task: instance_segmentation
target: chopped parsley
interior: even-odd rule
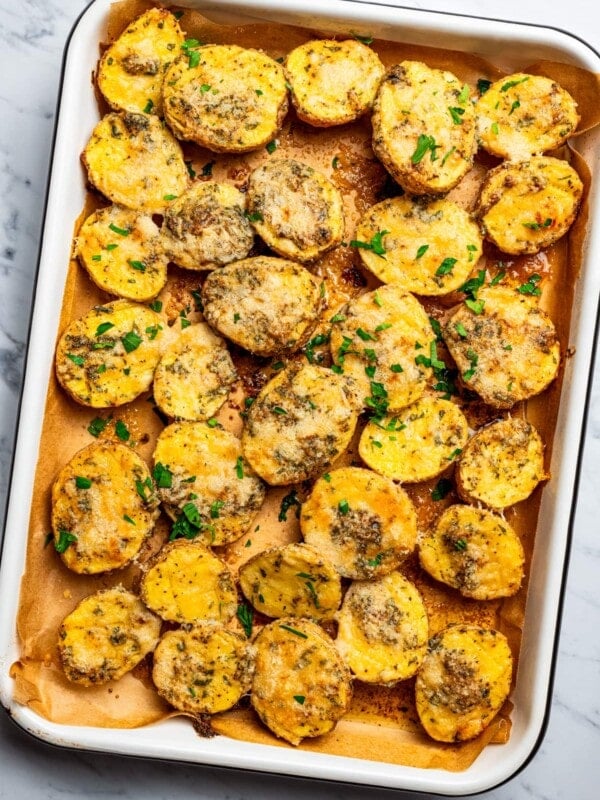
[[[153,472],[153,476],[156,483],[159,488],[172,488],[172,472],[160,462],[157,462],[154,467]]]
[[[528,278],[527,282],[518,287],[517,290],[520,293],[525,295],[540,296],[541,294],[541,289],[536,285],[541,281],[541,277],[538,273],[534,273]]]
[[[538,230],[549,227],[553,224],[553,218],[547,218],[542,222],[526,222],[522,223],[524,227],[526,227],[532,230]]]
[[[221,508],[225,505],[225,501],[217,499],[211,503],[210,510],[210,515],[211,519],[218,519],[220,516],[220,512]]]
[[[501,270],[502,271],[498,272],[490,282],[490,286],[494,286],[501,282],[505,276],[507,271]]]
[[[361,340],[366,341],[376,341],[377,337],[361,328],[356,329],[356,333]]]
[[[237,606],[236,615],[247,637],[250,638],[253,626],[253,609],[244,603]]]
[[[403,367],[399,364],[393,364],[390,366],[390,370],[394,373],[402,373],[403,371]]]
[[[508,81],[501,86],[500,91],[505,93],[509,89],[520,84],[529,80],[529,76],[516,80],[512,80]]]
[[[129,516],[126,513],[124,516],[123,514],[123,519],[130,524],[134,525],[135,526],[136,524],[134,520]]]
[[[420,259],[427,251],[429,248],[429,244],[424,244],[419,247],[415,256],[416,260]]]
[[[455,329],[458,334],[461,338],[467,338],[468,334],[464,326],[461,322],[455,324]]]
[[[192,179],[194,179],[196,175],[196,172],[193,167],[193,163],[191,160],[187,160],[184,162],[189,176]]]
[[[212,176],[213,169],[215,162],[216,161],[210,161],[203,165],[202,170],[202,174],[204,177],[208,177]]]
[[[271,410],[276,414],[281,415],[287,415],[288,411],[280,406],[273,406]]]
[[[477,80],[477,89],[480,95],[482,95],[486,93],[492,84],[493,83],[489,80],[481,78]]]
[[[339,168],[340,160],[338,156],[337,155],[333,158],[332,163],[332,167],[333,169],[337,169]]]
[[[309,637],[304,633],[292,627],[285,624],[280,624],[279,627],[301,638],[306,639]]]
[[[427,152],[431,152],[431,162],[437,160],[436,150],[441,146],[436,144],[435,137],[422,134],[418,138],[416,147],[411,157],[411,162],[415,164],[419,163],[423,158]]]
[[[134,351],[141,345],[143,340],[136,332],[132,330],[125,334],[121,339],[121,341],[126,352],[129,353]]]
[[[75,484],[78,489],[82,489],[86,490],[90,488],[92,484],[92,482],[89,478],[81,476],[76,476],[75,480]]]
[[[109,420],[97,417],[93,419],[87,429],[92,436],[97,437],[103,432],[107,425]]]
[[[326,344],[330,341],[330,335],[321,333],[310,339],[304,348],[304,353],[309,363],[314,363],[315,357],[314,348]]]
[[[68,352],[67,356],[72,362],[78,366],[83,366],[85,362],[85,361],[84,357],[69,353]]]
[[[373,559],[367,560],[367,565],[371,567],[376,567],[380,566],[381,563],[383,558],[383,554],[382,553],[378,553]]]
[[[162,310],[163,305],[162,301],[158,300],[156,300],[149,304],[150,309],[158,313]]]
[[[446,497],[452,488],[452,483],[449,479],[441,478],[431,492],[431,496],[432,500],[437,501],[441,500]]]
[[[338,507],[339,512],[344,516],[348,514],[350,509],[349,508],[349,504],[347,500],[343,500],[339,502]]]
[[[494,135],[498,135],[499,133],[499,129],[497,121],[491,124],[491,130]]]
[[[296,490],[291,490],[287,495],[282,498],[278,519],[281,523],[287,521],[287,513],[291,508],[295,507],[296,517],[299,519],[301,504],[297,496]]]
[[[512,104],[510,109],[509,111],[509,115],[512,115],[513,112],[521,106],[519,105],[521,105],[519,100],[515,100]]]
[[[463,120],[462,121],[462,116],[465,112],[465,108],[455,107],[447,107],[454,124],[462,124]]]
[[[266,148],[267,152],[270,154],[274,153],[277,148],[279,143],[277,139],[274,139],[267,143]]]
[[[147,327],[145,331],[148,336],[149,340],[154,340],[158,334],[163,328],[160,324],[155,325]]]
[[[118,419],[115,425],[115,432],[118,438],[122,441],[128,441],[130,438],[130,433],[125,423]]]
[[[350,240],[350,246],[353,247],[368,250],[379,256],[384,258],[387,251],[383,245],[383,237],[390,231],[384,230],[375,233],[369,242],[365,242],[360,240]]]
[[[373,298],[373,301],[376,306],[381,307],[383,306],[383,301],[382,301],[380,296],[378,290],[375,290]]]
[[[260,222],[264,221],[264,219],[263,214],[258,211],[254,211],[256,212],[246,212],[245,217],[251,222]]]
[[[56,552],[63,554],[68,548],[70,546],[78,541],[78,537],[68,531],[64,530],[59,530],[59,536],[58,541],[55,541],[54,545]]]
[[[154,106],[154,103],[152,99],[148,99],[146,104],[143,110],[144,113],[149,114],[151,113]]]
[[[468,101],[469,97],[469,86],[466,84],[464,84],[460,93],[458,97],[458,102],[464,105]]]
[[[457,259],[448,257],[443,260],[437,269],[435,273],[436,276],[443,276],[448,274],[452,272],[454,266],[457,262]]]
[[[130,230],[128,229],[124,229],[117,226],[113,223],[109,223],[109,229],[118,234],[125,237],[129,235],[130,234]]]
[[[470,380],[474,376],[478,361],[478,354],[470,348],[467,351],[466,355],[469,360],[470,364],[470,368],[463,373],[463,380],[466,381]]]
[[[238,479],[243,479],[244,477],[243,461],[242,456],[238,456],[236,461],[235,468],[236,474]]]
[[[95,333],[95,337],[99,337],[115,326],[110,322],[105,322],[98,325]]]
[[[351,31],[352,37],[356,40],[367,46],[372,44],[373,40],[373,36],[369,35],[361,35],[355,32]]]
[[[454,541],[454,546],[455,550],[459,551],[463,551],[466,550],[467,546],[467,541],[464,539],[460,538]]]
[[[295,701],[302,705],[304,704],[305,700],[305,696],[301,695],[294,695],[293,698]]]

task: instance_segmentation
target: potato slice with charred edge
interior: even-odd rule
[[[345,596],[342,607],[337,616],[338,630],[336,645],[342,656],[356,677],[365,682],[391,686],[399,681],[412,677],[417,671],[426,653],[429,627],[427,613],[421,596],[416,587],[398,572],[392,572],[373,581],[354,581]]]
[[[485,510],[463,505],[453,505],[446,509],[433,529],[423,536],[419,543],[419,555],[421,566],[434,578],[456,589],[464,596],[479,600],[487,600],[514,595],[520,587],[523,577],[524,553],[520,540],[510,525],[502,517]]]
[[[105,52],[99,64],[97,80],[99,89],[112,108],[131,112],[162,113],[162,89],[164,72],[173,59],[179,56],[184,37],[177,21],[173,14],[167,9],[151,8],[130,23],[124,31]]]
[[[170,204],[166,211],[161,232],[165,249],[172,261],[184,268],[194,270],[211,270],[246,257],[253,246],[254,232],[245,214],[245,196],[233,185],[209,181],[196,183]]]
[[[120,444],[95,442],[75,454],[59,473],[52,487],[52,526],[55,545],[65,565],[76,573],[95,574],[123,567],[135,558],[147,538],[151,533],[158,514],[158,502],[148,467],[132,449]]]
[[[443,472],[462,451],[468,440],[468,424],[459,407],[450,401],[427,396],[421,399],[391,417],[368,422],[360,438],[359,453],[367,465],[380,474],[401,482],[412,483],[428,480]]]
[[[159,435],[154,452],[156,478],[159,496],[168,514],[176,520],[173,530],[175,536],[196,537],[208,545],[221,545],[235,540],[245,533],[261,506],[265,496],[264,485],[251,468],[243,456],[240,440],[230,432],[199,422],[185,422],[168,425]]]
[[[98,122],[82,154],[82,160],[87,170],[89,182],[113,202],[125,207],[150,213],[163,213],[169,202],[186,190],[189,178],[180,146],[172,134],[155,115],[126,113],[108,113]]]
[[[226,622],[234,616],[237,606],[237,595],[232,575],[226,564],[218,558],[199,540],[178,539],[165,545],[145,568],[141,586],[141,595],[146,605],[163,619],[180,623],[196,623],[202,620]]]
[[[416,679],[416,707],[421,722],[427,733],[436,741],[449,742],[458,742],[472,739],[484,730],[501,708],[510,691],[512,671],[512,654],[506,638],[502,633],[472,625],[455,624],[448,627],[433,637],[429,643],[429,649]]]
[[[133,400],[151,385],[155,369],[160,359],[163,333],[160,316],[146,306],[126,300],[117,300],[109,304],[95,307],[81,317],[71,322],[59,339],[56,355],[56,373],[59,382],[68,394],[78,403],[95,408],[103,408],[122,405]]]
[[[343,237],[344,229],[343,203],[341,193],[327,177],[306,164],[290,159],[273,159],[253,170],[248,181],[247,201],[249,218],[257,232],[270,248],[283,257],[304,263],[313,261],[340,243]]]
[[[255,672],[252,687],[251,702],[264,724],[276,735],[297,746],[303,738],[320,736],[332,730],[348,708],[353,693],[349,672],[333,642],[316,623],[297,617],[284,617],[264,627],[255,640],[256,650]]]
[[[161,623],[160,619],[147,609],[136,595],[121,586],[101,590],[84,598],[72,612],[64,618],[60,628],[58,646],[61,662],[66,676],[69,680],[82,686],[91,686],[117,680],[136,666],[156,645],[159,639]]]
[[[159,694],[178,710],[192,714],[214,714],[229,709],[237,703],[243,694],[249,691],[252,681],[254,648],[241,636],[220,626],[208,623],[200,623],[188,630],[169,631],[163,635],[154,653],[152,677]]]
[[[236,45],[210,45],[187,49],[187,57],[171,65],[164,76],[164,111],[167,122],[178,138],[192,141],[215,152],[243,153],[260,148],[272,140],[281,126],[288,108],[288,98],[284,72],[281,65],[260,50],[242,48]]]
[[[164,352],[155,372],[153,387],[153,395],[156,403],[161,410],[170,417],[185,420],[205,420],[213,416],[224,403],[232,385],[237,378],[237,373],[223,340],[214,334],[205,323],[197,323],[181,331],[178,337]]]
[[[261,613],[271,617],[280,617],[292,615],[320,619],[331,619],[341,604],[341,585],[339,576],[330,562],[321,557],[318,550],[307,544],[293,543],[288,545],[271,548],[256,555],[240,568],[240,585],[245,596]]]
[[[300,523],[304,539],[333,564],[340,574],[348,578],[368,579],[381,576],[395,569],[414,549],[417,536],[417,520],[415,510],[407,494],[391,480],[366,469],[354,467],[346,467],[335,470],[316,481],[310,496],[302,505]]]
[[[249,409],[242,437],[242,446],[245,458],[265,481],[273,485],[284,485],[303,481],[322,473],[349,444],[357,423],[357,416],[346,396],[344,379],[327,369],[310,364],[290,366],[280,372],[266,384]]]
[[[478,140],[484,149],[501,158],[519,160],[559,147],[575,130],[579,122],[577,104],[569,93],[548,77],[516,73],[504,77],[493,83],[478,100],[475,107]]]
[[[533,299],[508,287],[496,286],[478,291],[478,299],[484,303],[482,313],[475,315],[463,303],[443,328],[444,339],[466,385],[480,395],[487,404],[495,408],[510,408],[516,403],[542,392],[555,378],[560,364],[560,344],[553,322]]]
[[[471,167],[476,149],[475,128],[475,114],[469,96],[469,87],[450,72],[431,68],[421,62],[404,61],[389,69],[382,81],[374,103],[373,116],[373,151],[385,167],[405,191],[414,194],[442,194],[453,188]]]
[[[470,439],[461,456],[456,473],[458,493],[466,502],[482,503],[491,508],[500,509],[510,506],[527,498],[540,482],[549,478],[544,468],[544,445],[538,433],[530,423],[522,419],[509,417],[492,423],[481,429]]]
[[[202,300],[206,320],[223,335],[240,346],[257,355],[266,356],[289,352],[299,349],[308,339],[323,306],[319,281],[303,267],[289,260],[267,257],[256,257],[233,263],[211,273],[207,278],[202,289]]]

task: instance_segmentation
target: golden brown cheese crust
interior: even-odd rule
[[[340,243],[344,233],[343,201],[340,192],[327,177],[306,164],[290,159],[272,159],[251,172],[248,184],[247,200],[249,217],[255,229],[268,246],[281,256],[305,263],[313,261]]]
[[[425,730],[435,740],[445,742],[459,742],[474,738],[486,728],[500,709],[509,693],[512,673],[512,654],[505,636],[500,632],[471,625],[451,625],[430,640],[429,649],[416,680],[416,703],[418,715]]]
[[[96,126],[82,154],[82,158],[90,183],[113,202],[125,207],[150,213],[162,213],[170,201],[186,190],[188,183],[188,175],[180,146],[171,133],[155,115],[137,114],[126,112],[106,114]]]
[[[263,52],[252,49],[244,49],[235,45],[209,45],[193,49],[198,58],[190,55],[171,65],[164,76],[164,111],[167,122],[178,138],[193,141],[215,152],[246,152],[260,148],[273,139],[282,123],[288,108],[288,95],[282,66]]]
[[[345,596],[342,608],[337,616],[338,634],[335,643],[343,658],[357,678],[364,682],[393,686],[399,681],[412,677],[417,671],[426,653],[429,627],[427,613],[418,589],[398,572],[392,572],[373,581],[357,581],[352,583]]]
[[[421,566],[434,578],[458,590],[463,596],[484,601],[513,595],[519,590],[523,577],[524,554],[520,539],[504,518],[483,509],[460,505],[452,505],[442,514],[435,527],[426,533],[419,542],[419,555]]]
[[[345,466],[316,481],[310,496],[302,505],[300,523],[304,539],[333,564],[339,573],[346,578],[367,579],[379,577],[395,569],[414,549],[417,536],[417,520],[415,510],[407,494],[391,480],[366,469]]]
[[[508,287],[496,286],[478,291],[478,299],[484,303],[482,314],[475,314],[463,303],[443,328],[444,339],[466,386],[478,393],[489,406],[501,409],[511,408],[514,404],[542,392],[555,378],[560,364],[560,345],[554,324],[533,298]]]
[[[242,436],[243,454],[257,473],[269,484],[282,485],[300,482],[322,473],[349,444],[357,422],[357,416],[345,394],[345,383],[342,377],[327,369],[310,364],[285,368],[266,384],[250,408]]]
[[[136,666],[155,647],[160,635],[161,620],[145,607],[138,597],[120,586],[99,591],[83,599],[74,610],[63,620],[59,632],[58,650],[63,668],[67,679],[82,686],[92,686],[117,680]]]
[[[534,254],[547,247],[565,235],[575,220],[582,197],[583,185],[577,173],[566,161],[549,157],[536,157],[522,162],[507,162],[489,171],[481,188],[476,211],[484,236],[504,252],[512,254]]]
[[[146,306],[126,300],[118,300],[104,306],[97,306],[79,318],[70,323],[59,339],[56,355],[56,372],[59,383],[72,398],[80,404],[96,408],[103,408],[122,405],[134,399],[151,385],[155,369],[160,359],[163,335],[162,318]]]
[[[476,149],[475,128],[475,114],[469,98],[469,87],[448,71],[433,69],[420,62],[405,61],[390,68],[383,79],[376,97],[373,110],[373,151],[393,177],[405,191],[415,194],[442,194],[453,188],[471,167]]]
[[[236,262],[211,273],[207,278],[202,289],[202,297],[205,319],[224,336],[255,355],[265,356],[288,353],[298,349],[307,341],[324,303],[321,295],[320,282],[303,267],[291,261],[268,257],[257,257]]]
[[[349,671],[331,640],[317,624],[298,617],[285,617],[265,626],[255,640],[257,652],[251,698],[252,705],[265,725],[277,736],[297,746],[305,737],[316,737],[330,732],[346,711],[351,701],[352,689]]]

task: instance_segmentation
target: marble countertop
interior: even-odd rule
[[[5,502],[42,217],[63,48],[73,22],[86,5],[86,0],[0,0],[0,163],[0,299],[0,514]],[[595,374],[582,474],[550,719],[544,741],[530,764],[506,785],[478,796],[487,800],[590,800],[597,797],[600,780],[600,544],[599,532],[600,496],[597,477],[600,470],[600,366]],[[39,743],[17,728],[0,712],[0,798],[145,798],[211,798],[223,800],[338,798],[369,800],[389,794],[385,792],[238,772],[68,752]],[[399,5],[509,19],[550,25],[573,32],[600,51],[600,6],[592,10],[589,0],[550,3],[545,0],[506,0],[501,4],[488,0],[397,0]]]

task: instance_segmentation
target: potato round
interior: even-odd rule
[[[207,545],[221,545],[235,540],[245,533],[261,506],[265,496],[265,487],[243,457],[240,440],[229,432],[198,422],[183,422],[170,424],[159,435],[154,453],[155,469],[159,496],[168,514],[176,521],[175,525],[184,535],[190,532]]]
[[[369,244],[380,233],[385,254],[379,255],[369,248],[359,248],[360,256],[365,266],[384,283],[392,283],[400,289],[423,295],[441,295],[457,289],[468,277],[482,253],[482,240],[478,227],[465,210],[451,201],[443,199],[424,201],[404,196],[385,200],[371,207],[361,221],[356,232],[356,240]]]
[[[155,369],[160,359],[163,333],[160,316],[146,306],[126,300],[118,300],[104,306],[97,306],[79,318],[71,322],[59,339],[56,355],[56,372],[59,383],[74,400],[83,405],[98,408],[123,405],[133,400],[151,385]]]
[[[373,150],[385,167],[405,191],[415,194],[439,194],[447,192],[457,184],[472,165],[476,147],[474,110],[469,98],[469,86],[463,84],[450,72],[430,68],[421,62],[404,61],[389,69],[382,82],[375,100],[372,120],[373,126]]]
[[[435,740],[445,742],[457,742],[472,739],[484,730],[500,709],[509,693],[512,673],[512,655],[506,637],[498,631],[484,629],[477,626],[457,624],[449,626],[430,640],[429,649],[416,680],[416,707],[421,722],[427,733]]]
[[[369,47],[356,40],[339,41],[323,39],[309,41],[297,47],[288,54],[285,63],[286,76],[291,88],[291,95],[298,117],[309,124],[320,127],[326,127],[348,123],[360,117],[372,106],[377,90],[385,69],[376,53]]]
[[[253,557],[240,568],[240,585],[245,596],[260,612],[270,617],[297,616],[325,619],[331,619],[341,604],[341,586],[340,577],[330,562],[322,557],[317,549],[302,543],[293,543],[268,549]]]
[[[340,574],[348,578],[367,579],[381,576],[395,569],[414,549],[417,536],[417,520],[415,510],[407,494],[391,480],[366,469],[345,466],[316,481],[309,497],[302,506],[300,524],[304,539],[333,564]]]
[[[357,416],[345,394],[345,383],[342,377],[327,369],[310,364],[288,367],[279,373],[262,389],[249,410],[242,438],[244,456],[260,476],[269,484],[282,485],[300,482],[322,473],[349,444],[357,422]]]
[[[267,245],[281,256],[305,263],[313,261],[340,243],[344,233],[343,201],[340,192],[327,177],[306,164],[290,159],[273,159],[253,170],[249,178],[247,200],[249,218],[256,230]]]
[[[161,230],[164,248],[172,261],[184,268],[194,270],[209,270],[245,258],[253,247],[254,233],[245,213],[245,196],[232,185],[210,181],[198,182],[170,204],[165,213],[164,224]]]
[[[113,202],[125,207],[150,213],[162,213],[170,201],[185,191],[188,183],[188,175],[180,146],[171,133],[155,115],[125,113],[108,113],[98,122],[82,154],[82,158],[90,183]]]
[[[444,339],[466,385],[479,394],[488,405],[501,409],[511,408],[514,404],[542,392],[555,378],[560,364],[560,345],[553,322],[533,299],[509,287],[496,286],[478,291],[478,299],[484,302],[483,313],[475,315],[463,303],[443,328]]]
[[[283,67],[263,52],[252,49],[244,49],[236,45],[208,45],[188,51],[190,55],[171,65],[165,74],[164,91],[164,111],[167,122],[178,138],[192,141],[215,152],[246,152],[260,148],[274,138],[282,123],[288,108],[288,98]]]
[[[521,160],[533,155],[557,148],[574,132],[579,122],[577,104],[569,93],[548,77],[516,73],[504,77],[493,83],[478,100],[475,109],[476,113],[478,138],[482,147],[492,154],[506,159]]]
[[[173,418],[194,421],[206,420],[214,415],[225,401],[232,385],[237,378],[237,373],[223,340],[214,334],[206,324],[198,323],[182,330],[177,339],[164,351],[155,373],[153,387],[153,395],[157,405],[164,413]]]
[[[489,171],[481,188],[476,211],[484,236],[504,252],[512,254],[533,254],[550,245],[565,235],[575,220],[583,192],[583,185],[576,171],[565,161],[549,157],[536,157],[524,162],[507,162]]]
[[[359,454],[368,466],[377,472],[394,480],[406,483],[420,482],[434,477],[444,471],[462,451],[468,440],[468,424],[459,407],[450,401],[433,397],[425,397],[391,417],[384,417],[380,422],[370,421],[366,426],[359,441]]]
[[[148,467],[131,448],[115,443],[94,442],[75,454],[59,473],[52,487],[52,526],[55,544],[60,550],[70,542],[60,554],[65,565],[76,573],[95,574],[123,567],[135,558],[147,538],[151,533],[158,514],[158,503]]]
[[[348,708],[352,693],[350,674],[332,641],[317,624],[303,618],[285,617],[264,627],[255,641],[257,651],[251,697],[252,705],[265,725],[277,736],[296,746],[303,738],[320,736],[332,730]]]
[[[392,572],[376,580],[353,582],[345,596],[342,607],[337,616],[338,623],[337,648],[355,676],[365,682],[391,686],[414,675],[426,654],[429,628],[427,613],[418,589],[398,572]]]
[[[423,536],[419,543],[419,556],[421,565],[432,577],[458,590],[464,596],[483,601],[514,595],[520,587],[523,577],[524,554],[522,545],[516,533],[502,517],[485,510],[463,505],[453,505],[446,509],[433,529]]]
[[[303,267],[291,261],[268,257],[257,257],[236,262],[210,274],[203,285],[202,296],[205,319],[223,335],[245,349],[257,355],[266,356],[291,352],[300,348],[308,338],[322,309],[322,301],[319,281]]]
[[[141,586],[141,595],[146,605],[163,619],[184,624],[208,620],[226,622],[234,616],[237,606],[237,595],[232,575],[226,564],[218,558],[199,540],[178,539],[165,545],[145,568]]]
[[[159,694],[178,710],[192,714],[214,714],[229,709],[237,703],[243,694],[249,691],[253,672],[253,649],[240,635],[214,624],[205,623],[196,625],[188,630],[169,631],[163,635],[154,653],[152,677]]]
[[[530,423],[522,419],[509,417],[493,423],[479,430],[469,441],[463,452],[456,471],[458,493],[466,502],[481,503],[491,508],[500,509],[510,506],[527,498],[533,491],[540,481],[546,480],[549,476],[544,469],[544,445],[538,433]]]
[[[159,639],[161,623],[160,619],[147,609],[136,595],[120,586],[102,590],[84,598],[72,612],[63,619],[59,632],[58,648],[63,668],[67,679],[82,686],[91,686],[117,680],[132,669],[150,652],[154,649]]]

